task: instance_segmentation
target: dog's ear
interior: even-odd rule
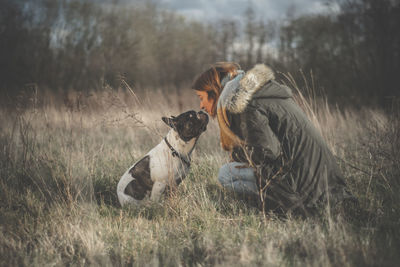
[[[163,117],[162,118],[163,122],[166,123],[169,127],[174,128],[175,128],[175,123],[174,118],[176,118],[172,116],[171,118]]]

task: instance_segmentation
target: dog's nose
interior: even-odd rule
[[[198,112],[197,115],[198,119],[200,116],[200,115],[207,116],[208,117],[207,113],[202,110]]]
[[[207,114],[208,113],[202,112],[204,111],[200,111],[197,113],[197,117],[199,120],[206,121],[204,122],[208,123],[209,118]]]

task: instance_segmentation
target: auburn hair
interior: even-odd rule
[[[222,91],[221,81],[226,75],[230,75],[230,79],[234,78],[237,75],[237,71],[240,70],[240,65],[234,62],[217,62],[213,64],[209,68],[199,75],[194,81],[191,88],[198,91],[203,91],[207,92],[208,100],[214,100],[214,104],[212,110],[211,116],[215,117],[216,113],[217,102]]]

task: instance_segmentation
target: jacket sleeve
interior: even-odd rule
[[[268,116],[255,107],[248,106],[245,112],[242,113],[235,116],[237,121],[234,125],[236,129],[232,130],[239,135],[245,142],[244,147],[236,148],[232,151],[232,158],[236,160],[249,162],[250,159],[254,165],[258,166],[274,162],[279,156],[281,152],[281,148],[280,143],[277,137],[270,127]]]

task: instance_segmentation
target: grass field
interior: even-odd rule
[[[396,266],[400,261],[400,139],[400,120],[398,116],[371,109],[355,110],[337,110],[321,104],[313,106],[322,132],[335,153],[350,189],[359,199],[362,212],[349,214],[323,212],[321,216],[306,219],[290,216],[282,219],[270,214],[265,218],[259,210],[248,205],[220,187],[216,180],[219,167],[228,160],[228,155],[220,149],[217,122],[211,121],[207,131],[201,138],[194,153],[191,171],[186,179],[172,195],[161,202],[138,208],[120,208],[115,190],[119,179],[128,167],[158,143],[168,130],[161,120],[162,116],[179,114],[172,97],[157,93],[137,96],[129,92],[107,91],[90,95],[71,95],[64,101],[60,101],[50,94],[25,95],[13,109],[1,108],[0,116],[0,266],[104,265],[109,266],[196,266],[215,265],[242,266],[247,265],[292,266]],[[188,95],[184,97],[183,111],[198,108],[197,100]]]

